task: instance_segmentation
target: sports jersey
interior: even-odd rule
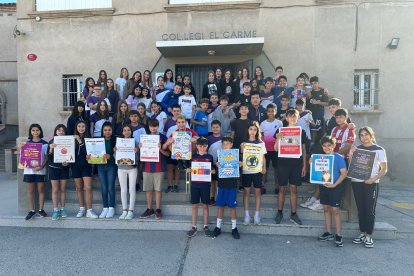
[[[274,98],[274,94],[270,89],[269,93],[267,93],[263,90],[259,92],[260,98],[268,98],[270,99],[262,100],[261,101],[261,106],[266,109],[269,104],[272,103],[273,103]]]
[[[206,124],[203,126],[199,125],[195,125],[195,130],[198,134],[203,135],[207,135],[208,133],[208,114],[201,110],[197,110],[197,111],[194,116],[194,120],[198,122],[203,122]]]
[[[275,151],[274,148],[275,140],[274,136],[277,130],[281,127],[283,127],[283,123],[279,120],[276,119],[272,122],[271,122],[267,120],[263,121],[260,125],[260,130],[263,134],[263,141],[265,144],[267,152],[271,151]]]
[[[306,102],[306,99],[307,95],[305,90],[300,89],[296,89],[292,91],[291,96],[290,107],[294,108],[296,105],[296,101],[299,99],[304,99]]]
[[[353,144],[355,140],[355,133],[353,129],[348,129],[348,124],[344,124],[342,127],[336,126],[332,131],[331,136],[335,138],[336,138],[336,143],[334,151],[337,152],[344,149],[345,145],[348,144]],[[349,152],[343,155],[345,156],[343,157],[348,158],[349,156]]]

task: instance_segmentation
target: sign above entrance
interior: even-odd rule
[[[177,33],[166,33],[162,34],[161,39],[164,41],[172,41],[189,40],[193,40],[216,39],[225,39],[248,38],[253,38],[257,37],[256,30],[240,30],[236,31],[227,31],[219,32],[215,31],[209,32],[199,32]]]
[[[193,40],[167,41],[157,41],[156,46],[164,57],[190,57],[215,55],[217,56],[240,55],[260,55],[262,51],[264,43],[264,37],[256,37],[254,38],[246,38],[224,39],[215,39]]]

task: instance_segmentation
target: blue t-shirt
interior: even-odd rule
[[[198,125],[195,126],[195,131],[200,135],[207,135],[208,133],[208,115],[204,112],[202,110],[198,110],[195,115],[195,121],[200,122],[205,122],[205,124],[204,126]]]
[[[340,170],[345,168],[346,170],[346,165],[345,160],[343,156],[337,153],[334,153],[334,160],[333,179],[334,183],[337,181],[341,174],[341,172]]]

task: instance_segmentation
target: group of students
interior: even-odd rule
[[[173,82],[172,71],[168,68],[163,77],[158,77],[156,86],[151,83],[150,72],[146,70],[143,76],[138,72],[129,80],[126,68],[121,69],[122,82],[117,78],[114,97],[108,85],[102,89],[102,82],[107,83],[111,82],[101,70],[99,76],[106,77],[96,83],[87,80],[88,90],[82,94],[84,98],[76,104],[66,126],[61,124],[55,127],[54,136],[74,134],[76,151],[75,164],[53,163],[54,142],[44,142],[42,128],[37,123],[30,126],[28,143],[42,143],[45,157],[40,167],[24,170],[24,181],[28,183],[30,210],[26,219],[30,219],[36,214],[34,206],[34,193],[36,184],[39,194],[39,215],[44,217],[44,187],[46,168],[52,185],[53,219],[67,216],[65,209],[65,189],[70,170],[75,181],[80,208],[77,217],[110,218],[115,215],[115,183],[117,175],[121,186],[122,213],[120,219],[132,219],[134,214],[136,183],[142,183],[143,189],[147,194],[147,208],[139,218],[147,218],[155,215],[158,220],[162,218],[161,203],[164,172],[167,172],[167,187],[164,192],[178,192],[179,170],[191,171],[191,164],[171,158],[174,131],[183,131],[191,135],[194,153],[191,161],[212,162],[212,183],[191,181],[192,226],[187,235],[192,238],[197,232],[197,206],[202,202],[204,230],[207,237],[220,235],[225,205],[230,208],[233,238],[240,238],[236,223],[237,189],[243,191],[244,224],[249,225],[252,221],[249,209],[250,189],[254,188],[255,208],[253,219],[255,225],[260,224],[261,197],[267,177],[267,170],[272,162],[275,179],[278,210],[275,219],[276,224],[282,223],[286,186],[290,186],[291,221],[298,225],[303,224],[297,213],[297,188],[307,176],[312,153],[334,154],[334,185],[316,185],[313,196],[300,205],[306,207],[316,203],[322,205],[324,210],[326,232],[319,237],[320,241],[335,240],[336,246],[343,246],[339,208],[349,160],[356,148],[377,152],[372,177],[364,182],[352,179],[352,185],[357,205],[361,234],[352,242],[364,243],[366,247],[373,247],[372,236],[379,179],[388,171],[385,150],[376,144],[373,130],[368,127],[361,128],[358,133],[361,145],[354,147],[355,125],[350,122],[347,110],[341,107],[341,100],[334,98],[329,100],[326,89],[320,88],[317,76],[309,79],[305,73],[299,74],[294,87],[287,86],[287,79],[283,74],[283,68],[277,66],[274,78],[263,78],[263,70],[256,66],[254,79],[250,82],[248,69],[243,67],[238,78],[233,80],[228,69],[221,78],[221,68],[210,72],[198,107],[195,103],[195,94],[188,76],[184,76],[184,82]],[[260,145],[263,162],[261,172],[251,174],[240,162],[241,178],[219,178],[217,172],[220,165],[217,158],[217,149],[240,149],[241,156],[247,143]],[[136,160],[139,160],[140,134],[160,135],[160,162],[143,162],[136,165],[116,165],[114,159],[116,154],[115,137],[134,138],[136,142]],[[84,139],[90,137],[89,129],[94,137],[105,137],[107,164],[97,166],[101,186],[103,209],[99,216],[92,210],[92,167],[89,163]],[[278,157],[278,145],[283,136],[279,128],[301,126],[302,155],[298,158]],[[211,232],[208,225],[209,204],[218,206],[216,227]],[[148,88],[150,103],[142,102],[135,103],[133,94],[141,100],[143,88]],[[333,116],[327,121],[323,120],[326,105]],[[332,235],[332,216],[336,227],[336,235]],[[153,208],[153,193],[155,193],[155,212]],[[119,98],[115,105],[113,98]],[[61,206],[59,210],[59,191]],[[130,198],[128,206],[128,188]]]

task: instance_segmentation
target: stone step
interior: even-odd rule
[[[190,194],[186,194],[184,189],[181,189],[182,192],[175,193],[162,193],[162,202],[184,202],[186,203],[190,201]],[[271,190],[261,196],[261,201],[263,205],[267,203],[272,204],[276,204],[277,200],[277,196],[274,192],[274,190]],[[66,189],[66,202],[77,202],[77,192],[73,189]],[[305,191],[304,192],[300,191],[297,195],[298,201],[300,203],[306,200],[311,194]],[[146,192],[137,192],[136,197],[137,201],[146,201]],[[94,188],[93,193],[93,198],[96,200],[101,199],[101,191]],[[120,190],[116,188],[116,202],[120,202],[121,200]],[[238,192],[237,199],[240,204],[243,200],[243,192]],[[290,193],[286,192],[285,195],[285,201],[289,201]],[[253,191],[251,191],[250,200],[254,200],[254,196]],[[51,191],[48,196],[48,199],[51,199]]]
[[[0,217],[0,226],[5,227],[28,227],[70,229],[88,229],[111,230],[134,230],[143,231],[147,230],[151,231],[156,230],[179,231],[183,231],[183,236],[189,230],[191,223],[191,216],[173,216],[165,215],[161,220],[151,219],[135,219],[128,221],[120,220],[116,218],[110,219],[105,219],[69,218],[53,221],[49,218],[41,218],[37,217],[27,221],[24,220],[24,215],[14,215],[16,216]],[[279,235],[288,236],[300,236],[311,237],[315,239],[324,232],[324,221],[303,220],[304,225],[300,226],[292,224],[289,220],[284,220],[281,224],[277,225],[270,219],[263,219],[261,225],[256,226],[252,225],[244,226],[239,219],[237,227],[243,240],[245,234]],[[393,226],[385,222],[375,222],[375,239],[395,239],[397,229]],[[358,225],[354,223],[342,223],[342,233],[345,239],[345,246],[351,246],[351,239],[359,233]],[[231,225],[227,216],[224,217],[222,229],[222,235],[228,234],[231,230]],[[212,214],[209,219],[210,229],[214,229],[216,219]],[[202,231],[203,227],[200,221],[201,217],[199,217],[198,230]]]
[[[189,203],[175,203],[170,202],[161,204],[161,208],[164,215],[169,216],[191,216],[192,210],[192,205]],[[324,220],[323,210],[318,210],[314,211],[304,208],[298,207],[297,212],[300,218],[306,220]],[[261,204],[260,214],[263,219],[274,219],[277,212],[276,204]],[[75,216],[79,208],[78,202],[66,202],[66,208],[69,216]],[[141,201],[137,200],[135,204],[135,216],[138,216],[147,209],[146,201]],[[238,206],[236,209],[238,218],[243,219],[244,217],[244,210],[242,202],[239,202]],[[98,215],[102,209],[102,205],[101,200],[97,201],[94,201],[92,207]],[[288,219],[290,214],[290,207],[287,201],[284,208],[284,215],[285,219]],[[44,207],[47,213],[54,209],[51,201],[46,201]],[[341,210],[341,221],[348,221],[348,212],[345,210]],[[209,211],[211,216],[215,216],[217,213],[217,206],[210,206]],[[118,215],[122,213],[122,205],[118,201],[115,207]],[[254,217],[254,201],[250,201],[250,215]],[[229,217],[229,209],[225,207],[225,216]],[[201,214],[201,206],[200,206],[199,214]]]

